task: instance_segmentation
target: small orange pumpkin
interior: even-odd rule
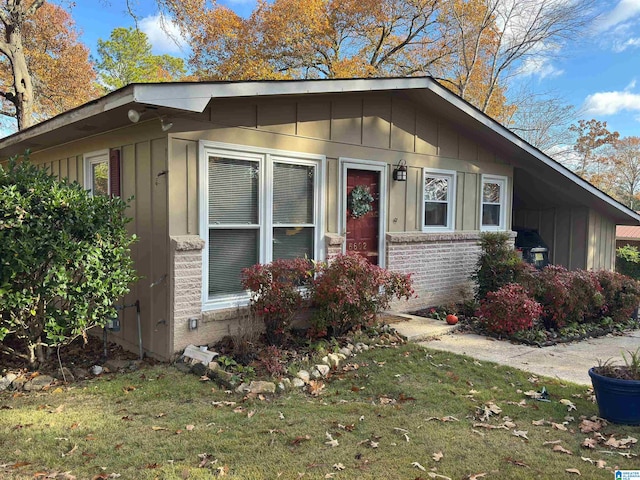
[[[454,325],[458,323],[458,318],[457,316],[453,314],[450,314],[446,316],[446,320],[447,324],[452,325]]]

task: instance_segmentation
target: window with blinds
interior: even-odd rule
[[[317,166],[316,162],[272,159],[269,155],[255,155],[256,159],[233,158],[221,155],[209,155],[207,167],[207,210],[205,214],[208,227],[207,291],[210,302],[218,302],[244,294],[241,284],[241,270],[257,263],[266,263],[278,259],[289,259],[301,257],[315,258],[317,223]]]

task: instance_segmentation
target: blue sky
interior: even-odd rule
[[[529,83],[536,92],[548,92],[579,109],[583,119],[595,118],[607,122],[610,129],[619,131],[622,136],[640,136],[640,0],[595,0],[595,7],[597,16],[581,36],[565,43],[551,56],[538,59],[525,65],[519,80]],[[71,12],[78,26],[83,32],[81,39],[94,53],[98,38],[106,39],[113,28],[120,26],[134,26],[134,21],[127,13],[125,0],[95,0],[78,2]],[[180,56],[187,54],[160,27],[155,4],[152,0],[134,0],[139,18],[139,27],[148,34],[153,45],[155,53],[167,53]],[[247,15],[255,5],[255,0],[222,0],[217,3],[229,6],[241,15]]]

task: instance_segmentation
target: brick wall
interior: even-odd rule
[[[413,285],[418,297],[408,302],[395,302],[391,307],[404,311],[460,301],[464,295],[472,292],[469,277],[473,270],[480,252],[479,239],[479,232],[431,233],[395,233],[386,235],[387,247],[386,265],[389,270],[405,273],[412,273]],[[514,232],[512,239],[516,237]]]
[[[330,233],[325,234],[326,256],[325,261],[329,262],[338,255],[342,253],[342,246],[345,241],[345,237],[341,235]]]

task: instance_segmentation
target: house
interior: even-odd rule
[[[634,246],[637,248],[640,248],[640,226],[620,225],[616,227],[616,248],[622,247],[627,245]]]
[[[481,231],[511,231],[516,227],[536,228],[550,248],[550,261],[572,268],[613,269],[616,224],[639,225],[640,217],[527,143],[430,78],[369,79],[134,84],[1,140],[0,159],[30,150],[33,161],[50,169],[56,175],[79,181],[94,192],[132,197],[130,230],[140,238],[132,250],[140,279],[124,302],[140,300],[142,319],[142,344],[147,353],[166,360],[189,344],[204,344],[238,331],[247,315],[247,293],[240,287],[240,270],[255,263],[303,255],[322,261],[341,252],[358,251],[375,263],[395,271],[412,272],[418,299],[396,306],[406,311],[457,299],[480,252],[477,242]],[[134,312],[125,311],[117,341],[135,351],[138,343]],[[355,219],[348,209],[354,187],[370,191],[372,211]]]

